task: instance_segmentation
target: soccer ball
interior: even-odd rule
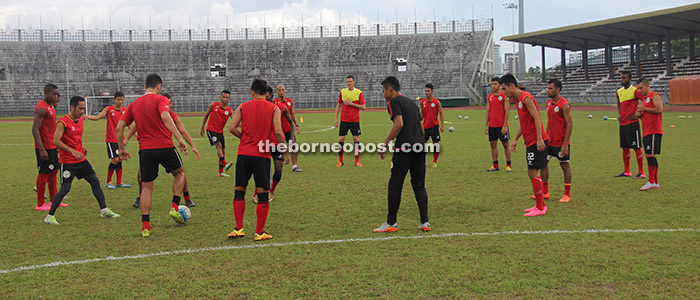
[[[452,126],[448,128],[449,133],[450,132],[453,132],[454,130],[454,126],[453,128]]]
[[[468,120],[468,116],[464,116],[464,119],[467,120]]]
[[[462,116],[460,115],[459,114],[458,119],[462,119]]]
[[[178,208],[178,210],[184,221],[186,222],[190,219],[191,215],[191,211],[190,210],[187,206],[181,205]]]
[[[604,115],[603,120],[608,120],[608,118],[609,117],[605,116]]]
[[[519,119],[519,116],[516,115],[515,118],[516,120]]]
[[[592,119],[593,116],[592,115],[588,115],[588,118],[591,119]]]

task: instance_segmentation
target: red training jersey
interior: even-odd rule
[[[489,113],[489,127],[503,127],[505,122],[505,111],[504,102],[507,103],[508,99],[504,92],[502,90],[500,94],[496,95],[492,93],[488,95]]]
[[[118,109],[112,105],[107,107],[108,111],[107,114],[106,137],[106,142],[111,143],[117,143],[116,136],[116,126],[121,117],[124,113],[125,109],[122,107]]]
[[[642,118],[641,116],[642,124],[642,131],[645,136],[653,134],[663,134],[662,125],[662,114],[658,113],[642,112]],[[659,94],[657,92],[651,91],[648,96],[645,97],[643,101],[643,106],[650,108],[655,108],[653,101],[654,96]]]
[[[274,103],[277,105],[281,112],[281,125],[283,132],[289,132],[290,130],[290,125],[284,114],[288,107],[286,103],[279,100],[279,98],[275,98]]]
[[[360,90],[356,88],[351,91],[344,87],[339,94],[338,103],[342,104],[341,117],[341,122],[348,122],[353,123],[360,122],[359,109],[351,106],[345,105],[343,103],[344,100],[349,101],[355,104],[360,105],[365,105],[365,100],[363,94]]]
[[[170,107],[169,100],[164,96],[151,93],[148,93],[135,100],[129,105],[120,120],[125,121],[127,126],[134,122],[138,128],[138,133],[137,138],[139,145],[139,150],[152,149],[161,149],[174,147],[171,133],[164,124],[161,118],[161,113],[165,111],[170,112]]]
[[[427,98],[421,99],[421,105],[423,117],[423,127],[427,129],[427,128],[431,128],[439,125],[438,118],[438,107],[440,103],[439,99],[435,98],[434,97],[432,101],[428,101]]]
[[[66,146],[79,152],[83,153],[82,137],[83,133],[83,118],[79,117],[77,121],[73,120],[69,115],[65,115],[59,120],[65,127],[65,129],[61,140]],[[70,164],[79,163],[86,160],[84,156],[82,160],[78,160],[72,153],[59,149],[59,163],[64,164]]]
[[[212,108],[206,129],[207,130],[218,133],[223,133],[223,130],[228,119],[232,117],[233,111],[230,106],[226,106],[225,108],[221,106],[221,102],[215,102],[211,104]]]
[[[553,99],[549,99],[546,106],[547,113],[548,119],[548,129],[547,133],[550,139],[548,144],[553,147],[561,147],[565,138],[566,133],[567,129],[567,124],[565,119],[563,110],[564,106],[569,104],[568,100],[560,96],[560,99],[555,103],[553,103]],[[567,143],[570,144],[570,141]]]
[[[536,112],[539,118],[540,115],[535,98],[531,94],[527,92],[522,91],[517,101],[517,108],[521,129],[522,135],[526,146],[528,147],[532,145],[537,143],[536,128],[534,118],[530,114],[526,106],[523,101],[527,97],[532,99],[534,104]],[[546,142],[549,138],[542,125],[541,124],[542,139]]]
[[[294,103],[292,99],[285,97],[284,101],[283,101],[285,104],[290,113],[291,114],[293,107],[293,103]],[[284,123],[286,122],[289,128],[291,128],[291,126],[288,122],[284,116],[282,116],[283,127],[283,131],[286,132],[290,130],[284,130]],[[275,99],[277,100],[281,99],[279,98]],[[296,123],[296,120],[295,121]]]
[[[253,99],[243,103],[239,107],[241,115],[241,129],[242,135],[238,150],[238,155],[243,155],[267,158],[272,156],[266,147],[259,148],[260,142],[264,143],[267,141],[271,143],[275,141],[274,137],[273,118],[274,111],[279,109],[277,105],[266,100],[257,100]]]
[[[620,125],[626,125],[638,122],[638,120],[631,121],[627,117],[635,115],[639,101],[645,98],[633,85],[628,88],[621,87],[617,92],[617,96],[620,106]]]
[[[46,112],[43,120],[39,129],[40,139],[43,145],[44,149],[56,149],[56,147],[53,143],[53,139],[56,127],[56,113],[54,107],[50,105],[41,99],[34,109],[35,114],[38,109],[43,108]],[[35,141],[35,148],[38,149],[38,146]]]

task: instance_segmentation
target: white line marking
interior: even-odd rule
[[[513,231],[491,232],[459,233],[451,233],[431,235],[432,234],[407,236],[392,236],[369,238],[361,238],[339,239],[307,241],[301,241],[282,243],[272,243],[256,244],[233,246],[222,246],[159,252],[155,253],[120,256],[109,256],[101,258],[97,258],[68,261],[59,261],[38,265],[23,266],[11,269],[0,270],[0,274],[5,274],[51,267],[86,264],[96,262],[127,260],[128,259],[138,259],[151,257],[169,255],[226,250],[248,249],[305,245],[334,244],[338,243],[359,242],[368,242],[392,240],[406,240],[430,238],[459,237],[486,236],[511,235],[539,235],[562,234],[575,234],[590,233],[594,234],[603,233],[645,233],[668,232],[700,232],[700,229],[684,228],[677,229],[605,229],[571,230],[531,231]]]

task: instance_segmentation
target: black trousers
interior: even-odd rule
[[[421,224],[429,221],[428,218],[428,197],[425,188],[425,174],[426,170],[425,161],[425,152],[421,152],[417,153],[413,152],[409,153],[399,152],[394,152],[392,159],[391,175],[388,186],[388,208],[387,223],[392,225],[397,223],[397,215],[401,200],[402,189],[406,175],[410,172],[411,178],[411,183],[419,209],[420,215],[420,220]]]

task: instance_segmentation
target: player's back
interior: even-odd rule
[[[241,117],[241,129],[242,135],[238,150],[238,155],[243,155],[270,158],[270,153],[264,146],[261,150],[258,143],[268,141],[272,144],[274,135],[273,120],[274,111],[280,108],[275,104],[262,99],[260,100],[252,100],[245,102],[239,106]]]
[[[165,96],[149,93],[140,97],[131,103],[127,108],[122,118],[128,125],[132,122],[135,122],[138,129],[137,139],[139,143],[139,150],[150,149],[157,149],[170,148],[174,147],[172,140],[171,132],[166,127],[161,118],[161,113],[165,111],[170,111],[170,106],[169,101]]]

